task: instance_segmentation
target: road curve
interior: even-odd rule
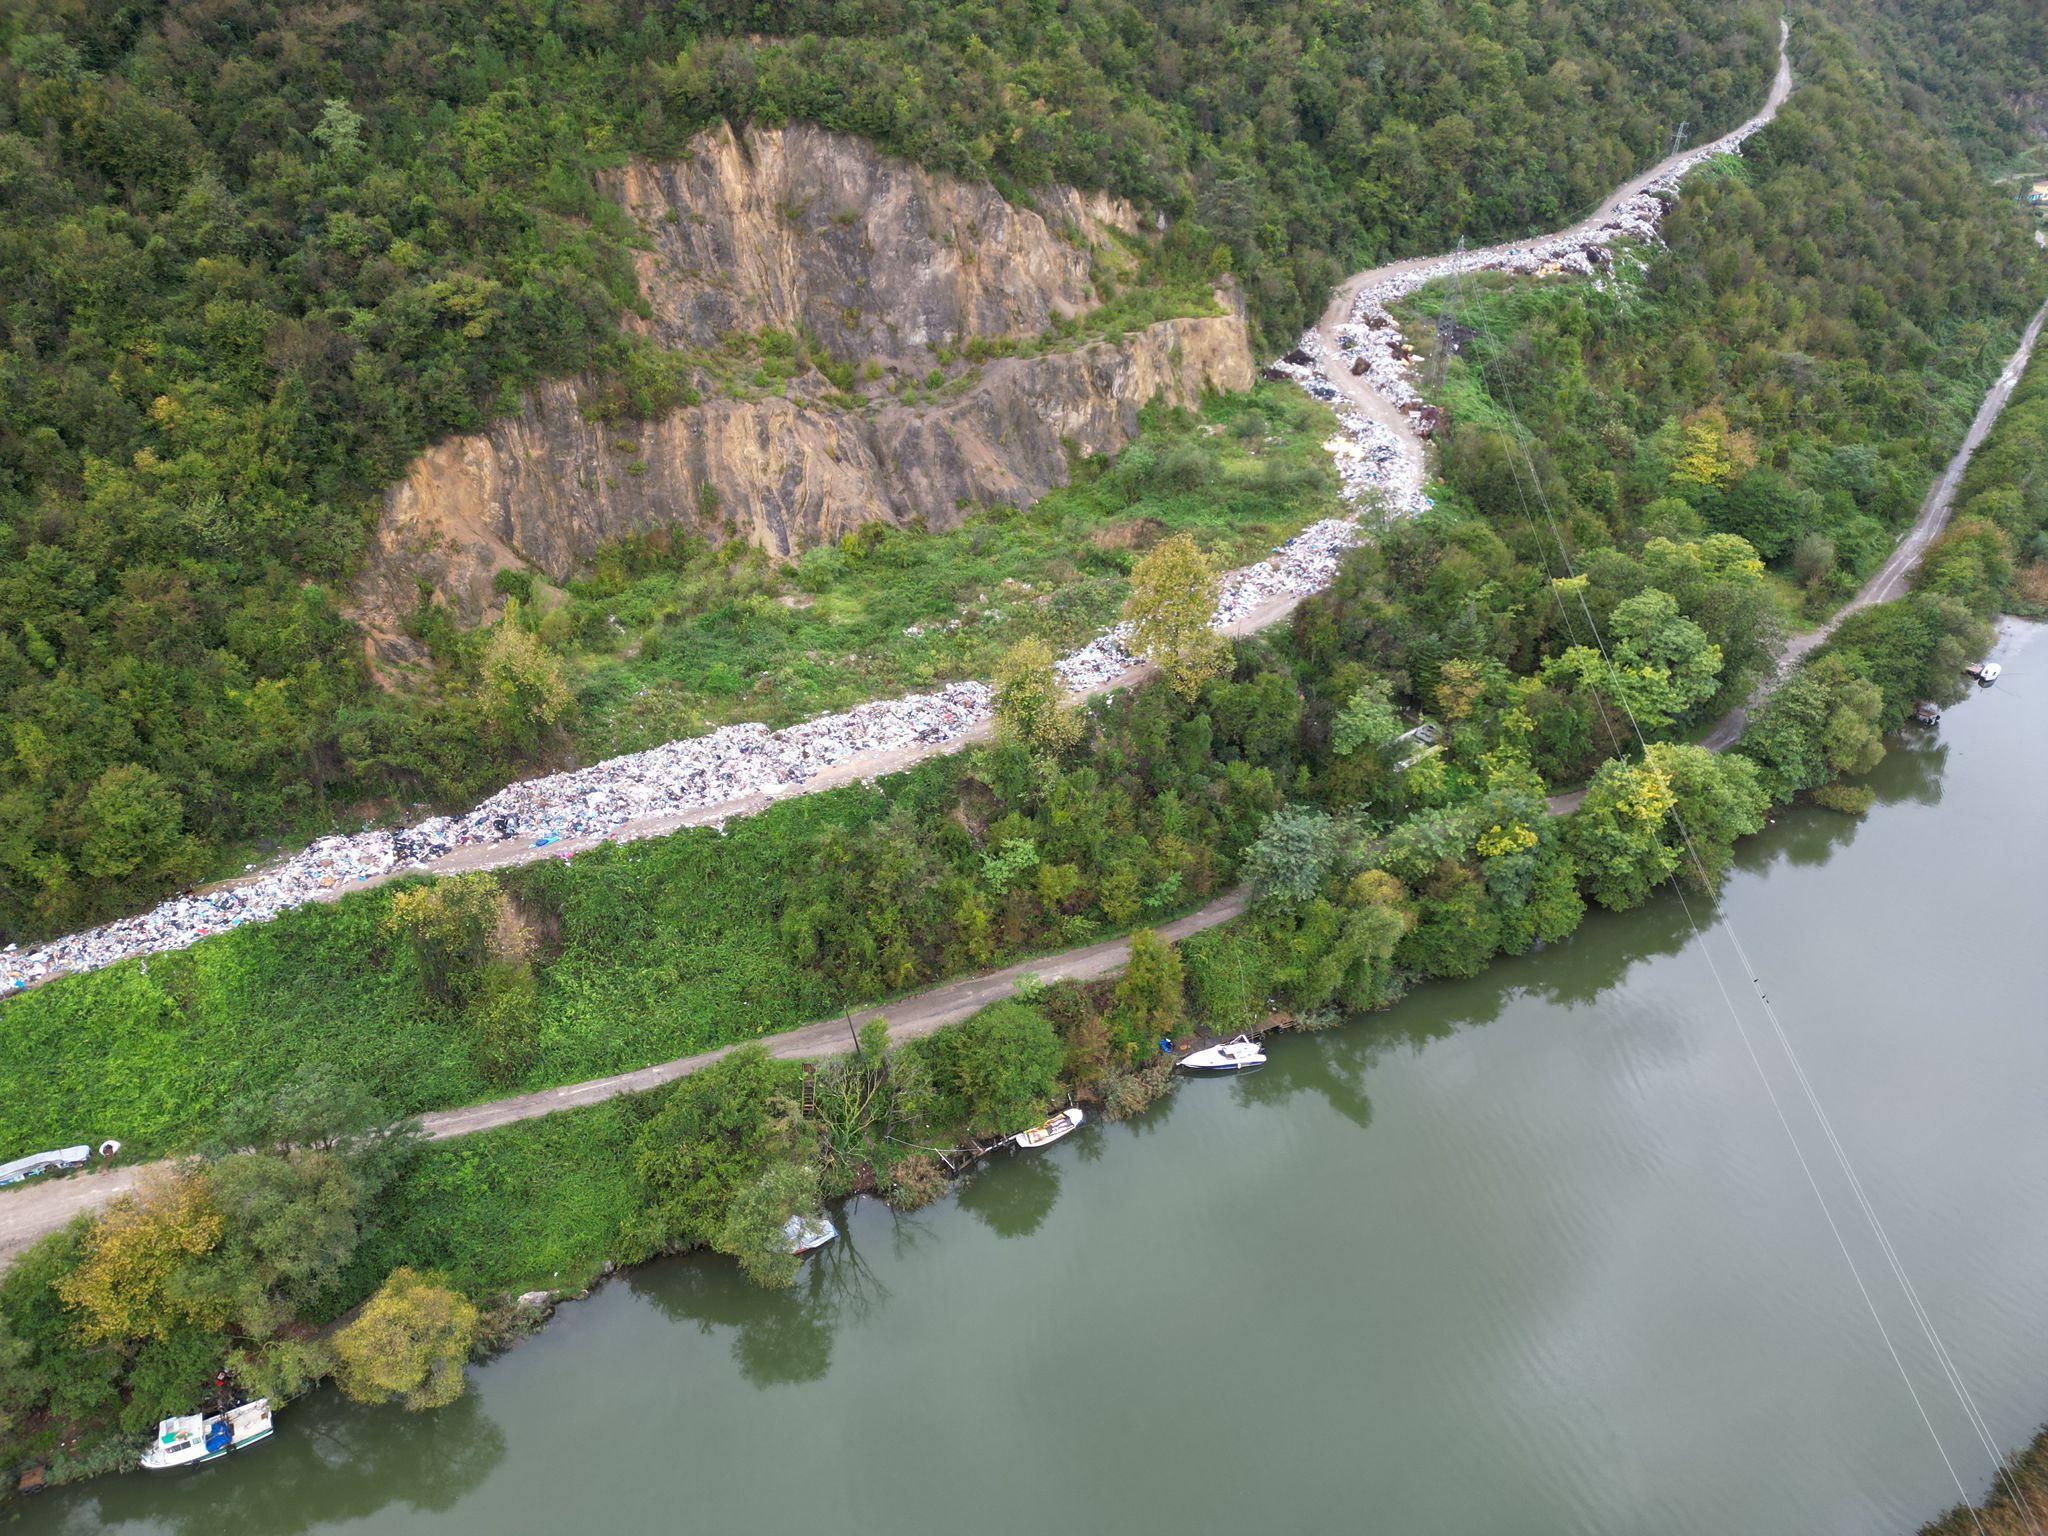
[[[1323,371],[1323,377],[1353,406],[1390,431],[1408,463],[1414,484],[1419,487],[1423,480],[1424,448],[1410,418],[1364,381],[1340,368]],[[1404,277],[1445,260],[1442,255],[1404,259],[1353,274],[1336,289],[1315,328],[1320,339],[1324,358],[1340,356],[1337,328],[1350,322],[1359,292],[1389,280]],[[1490,256],[1505,257],[1510,251],[1535,239],[1589,236],[1612,219],[1622,203],[1644,191],[1693,151],[1679,150],[1623,184],[1586,217],[1565,229],[1471,250],[1470,255],[1480,263]],[[1791,93],[1793,82],[1788,50],[1789,23],[1781,20],[1780,52],[1776,75],[1761,110],[1734,132],[1752,130],[1770,122]]]
[[[762,1038],[770,1055],[785,1060],[813,1059],[848,1052],[858,1029],[872,1019],[886,1017],[892,1042],[926,1036],[1015,994],[1018,979],[1031,974],[1047,982],[1096,979],[1120,970],[1130,954],[1127,937],[1025,961],[914,993],[890,1003]],[[737,1048],[728,1046],[624,1073],[423,1116],[420,1121],[428,1140],[449,1139],[649,1090],[702,1070]],[[0,1192],[0,1273],[27,1246],[128,1191],[158,1162],[56,1179]],[[1231,920],[1246,908],[1243,891],[1231,891],[1157,931],[1174,942]]]

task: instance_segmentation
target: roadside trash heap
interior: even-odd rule
[[[438,816],[404,828],[324,837],[272,869],[209,892],[183,894],[147,912],[23,951],[11,944],[0,952],[0,991],[19,990],[58,975],[93,970],[119,961],[184,948],[212,934],[277,915],[399,872],[424,869],[467,848],[524,842],[521,858],[559,847],[564,855],[613,837],[634,824],[739,802],[751,796],[799,794],[825,771],[875,753],[948,747],[994,715],[992,691],[971,680],[925,694],[875,701],[776,731],[758,723],[738,724],[576,770],[512,784],[461,816]],[[1258,564],[1225,575],[1214,626],[1237,623],[1273,599],[1318,591],[1332,580],[1343,550],[1359,536],[1354,523],[1336,518],[1309,526]],[[1140,664],[1128,648],[1129,627],[1120,623],[1055,664],[1066,688],[1080,693],[1113,685]]]
[[[714,807],[754,796],[799,793],[822,772],[864,755],[953,744],[993,714],[993,695],[984,684],[964,681],[933,693],[873,702],[773,732],[759,723],[740,724],[577,770],[511,785],[461,817],[436,817],[407,828],[323,837],[276,868],[204,894],[186,893],[148,912],[23,951],[13,944],[0,951],[0,991],[18,990],[50,978],[188,946],[216,932],[256,922],[401,870],[422,869],[465,848],[525,840],[528,852],[605,840],[632,823]],[[1760,124],[1747,125],[1674,161],[1595,227],[1576,233],[1448,255],[1360,291],[1333,360],[1314,330],[1266,373],[1294,380],[1316,398],[1341,408],[1348,397],[1329,371],[1357,380],[1412,420],[1401,433],[1355,408],[1339,410],[1339,432],[1327,441],[1347,500],[1375,497],[1396,514],[1427,510],[1423,454],[1413,419],[1432,409],[1415,386],[1410,356],[1387,307],[1437,279],[1480,269],[1539,275],[1570,273],[1601,279],[1613,270],[1617,242],[1654,244],[1667,204],[1662,197],[1704,160],[1737,151]],[[1320,591],[1332,581],[1344,551],[1362,537],[1354,516],[1313,524],[1257,564],[1226,575],[1214,626],[1238,623],[1272,599]],[[1056,663],[1062,681],[1073,692],[1110,686],[1139,665],[1127,647],[1128,626],[1118,625]]]
[[[1615,271],[1619,244],[1656,245],[1670,195],[1690,172],[1708,159],[1735,153],[1762,124],[1753,122],[1675,159],[1639,191],[1620,201],[1598,225],[1556,236],[1448,254],[1362,288],[1355,297],[1348,322],[1335,328],[1336,356],[1328,356],[1321,333],[1312,327],[1292,350],[1267,368],[1268,377],[1292,379],[1318,400],[1340,406],[1348,396],[1338,379],[1354,379],[1409,418],[1410,430],[1402,434],[1358,410],[1339,410],[1340,431],[1326,442],[1349,500],[1377,493],[1396,512],[1424,511],[1431,503],[1422,491],[1425,475],[1420,440],[1441,424],[1441,413],[1424,399],[1413,374],[1413,355],[1391,313],[1391,307],[1433,281],[1481,270],[1533,276],[1574,275],[1604,282]]]

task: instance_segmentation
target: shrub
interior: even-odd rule
[[[405,1266],[393,1271],[355,1320],[337,1332],[332,1342],[336,1380],[346,1395],[359,1402],[379,1403],[397,1400],[413,1412],[446,1405],[460,1397],[464,1388],[463,1370],[477,1335],[478,1310],[458,1293]]]

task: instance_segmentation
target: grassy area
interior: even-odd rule
[[[568,604],[547,620],[574,655],[581,719],[578,746],[592,759],[748,719],[783,724],[870,699],[988,674],[998,653],[1027,634],[1069,649],[1116,619],[1135,555],[1162,533],[1189,530],[1228,567],[1254,560],[1308,523],[1340,512],[1335,476],[1321,445],[1332,429],[1329,411],[1291,386],[1268,384],[1246,396],[1211,400],[1200,413],[1148,410],[1141,437],[1112,465],[1090,460],[1076,464],[1074,482],[1023,511],[995,509],[944,535],[874,526],[787,565],[733,545],[719,550],[658,534],[617,546],[596,561],[591,577],[571,583]]]
[[[837,1000],[820,972],[794,964],[778,936],[779,896],[799,884],[795,868],[817,839],[843,834],[886,811],[890,793],[862,788],[797,799],[718,832],[699,829],[518,871],[507,883],[551,935],[530,995],[518,1000],[530,1046],[513,1060],[491,1050],[476,1011],[436,1000],[423,985],[416,956],[386,929],[394,888],[382,888],[218,936],[190,949],[58,981],[0,1005],[0,1146],[31,1148],[115,1134],[138,1156],[188,1148],[211,1130],[222,1106],[240,1093],[279,1084],[308,1062],[331,1062],[404,1114],[622,1070],[790,1027],[829,1013]],[[891,781],[900,793],[916,779]]]

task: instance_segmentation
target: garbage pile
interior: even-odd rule
[[[0,953],[0,989],[17,990],[57,975],[96,969],[124,959],[184,948],[213,933],[258,921],[393,872],[423,869],[459,849],[523,841],[530,852],[606,838],[632,822],[726,804],[751,795],[799,793],[824,771],[867,753],[948,746],[993,715],[993,693],[980,682],[961,682],[929,694],[877,701],[777,731],[758,723],[740,724],[564,773],[509,785],[461,817],[434,817],[407,828],[325,837],[272,870],[210,893],[181,895],[151,911],[22,952],[14,945]],[[1339,519],[1317,523],[1276,549],[1268,560],[1225,576],[1214,625],[1237,622],[1276,596],[1307,594],[1329,584],[1344,548],[1358,537],[1354,523]],[[1114,684],[1139,664],[1126,646],[1130,626],[1119,624],[1055,664],[1064,685],[1075,692]]]
[[[1536,276],[1577,275],[1603,281],[1615,270],[1618,243],[1654,244],[1668,205],[1665,199],[1699,163],[1735,152],[1763,123],[1754,119],[1724,137],[1674,159],[1596,224],[1548,238],[1452,253],[1433,260],[1398,264],[1398,270],[1356,293],[1348,322],[1333,328],[1336,352],[1329,355],[1320,332],[1311,328],[1294,349],[1265,369],[1266,377],[1293,379],[1315,398],[1338,405],[1347,393],[1335,380],[1356,379],[1410,420],[1406,435],[1355,409],[1339,413],[1340,432],[1327,441],[1347,498],[1354,501],[1376,492],[1396,511],[1427,509],[1420,439],[1441,429],[1443,412],[1426,401],[1412,374],[1414,353],[1391,315],[1391,306],[1430,283],[1464,273],[1484,270]]]
[[[188,893],[147,912],[23,952],[13,945],[0,952],[0,989],[19,989],[59,974],[95,969],[121,960],[186,947],[209,935],[278,914],[394,871],[419,868],[465,847],[525,840],[530,850],[606,837],[632,821],[717,806],[752,794],[797,792],[825,770],[866,753],[950,744],[993,715],[993,698],[986,685],[966,681],[929,694],[870,703],[778,731],[757,723],[736,725],[578,770],[509,786],[462,817],[437,817],[405,829],[322,838],[275,869],[205,895]],[[1753,123],[1677,159],[1590,230],[1415,263],[1358,294],[1349,323],[1337,329],[1338,357],[1327,357],[1316,331],[1266,371],[1269,377],[1294,379],[1314,397],[1337,406],[1346,399],[1328,369],[1363,379],[1374,393],[1415,418],[1427,411],[1388,306],[1434,280],[1471,270],[1602,275],[1612,270],[1616,242],[1654,243],[1666,205],[1660,197],[1705,159],[1735,151],[1760,124]],[[1330,584],[1345,549],[1362,537],[1354,517],[1317,522],[1275,550],[1268,560],[1225,576],[1214,626],[1235,624],[1275,597],[1306,595]],[[1347,500],[1376,496],[1397,513],[1427,509],[1420,442],[1355,409],[1345,409],[1329,443]],[[1076,691],[1111,685],[1138,665],[1120,624],[1055,664],[1063,684]]]

